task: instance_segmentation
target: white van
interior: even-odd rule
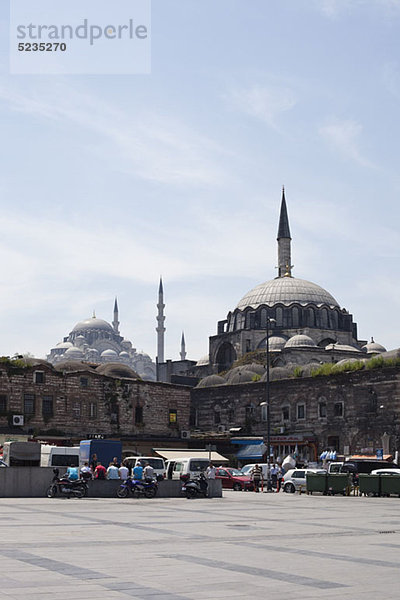
[[[79,467],[79,459],[80,455],[79,452],[80,450],[78,446],[75,447],[59,446],[41,444],[41,452],[40,467]]]
[[[136,465],[139,460],[143,468],[147,462],[150,466],[153,467],[155,475],[165,478],[166,474],[166,466],[163,458],[159,457],[149,456],[130,456],[123,459],[124,464],[127,466],[131,475],[133,469]]]
[[[188,457],[183,458],[177,458],[172,461],[167,461],[168,477],[174,479],[180,479],[182,475],[189,475],[190,478],[197,477],[199,476],[201,472],[205,472],[210,463],[209,459],[204,458]]]

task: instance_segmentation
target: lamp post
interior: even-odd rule
[[[267,421],[267,491],[272,491],[271,478],[270,448],[271,444],[270,409],[270,374],[269,367],[270,369],[269,360],[269,343],[270,325],[276,323],[276,320],[269,317],[267,317],[266,324],[267,337],[266,340],[266,401],[261,403],[260,406],[266,406],[267,414],[266,413]]]

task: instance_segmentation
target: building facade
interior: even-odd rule
[[[46,440],[63,439],[68,443],[75,443],[88,437],[107,437],[125,440],[127,444],[140,447],[144,444],[169,441],[173,443],[181,438],[181,432],[189,429],[190,397],[188,388],[141,380],[128,368],[118,363],[95,366],[72,361],[54,366],[46,362],[34,359],[29,361],[0,359],[0,433],[25,435]]]

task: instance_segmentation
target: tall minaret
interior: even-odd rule
[[[283,186],[282,191],[282,197],[280,215],[277,238],[278,244],[278,277],[291,276],[291,240],[287,210],[285,196],[285,191]]]
[[[165,303],[164,305],[162,278],[160,277],[159,291],[158,296],[158,305],[157,303],[158,312],[157,321],[158,325],[156,329],[157,333],[157,363],[159,364],[164,363],[164,334],[166,330],[164,326],[165,318],[164,313]]]
[[[114,309],[114,319],[112,323],[114,331],[118,334],[120,333],[119,330],[119,325],[120,323],[118,319],[118,309],[117,298],[115,298]]]
[[[186,357],[185,341],[184,332],[182,332],[181,343],[181,347],[180,356],[182,361],[184,361]]]

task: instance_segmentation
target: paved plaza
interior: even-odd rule
[[[327,497],[314,495],[260,494],[227,491],[222,499],[81,499],[0,499],[0,546],[1,574],[0,600],[52,600],[101,598],[105,600],[121,600],[129,598],[163,600],[237,599],[242,598],[345,599],[400,598],[400,573],[398,557],[400,546],[400,498]]]

